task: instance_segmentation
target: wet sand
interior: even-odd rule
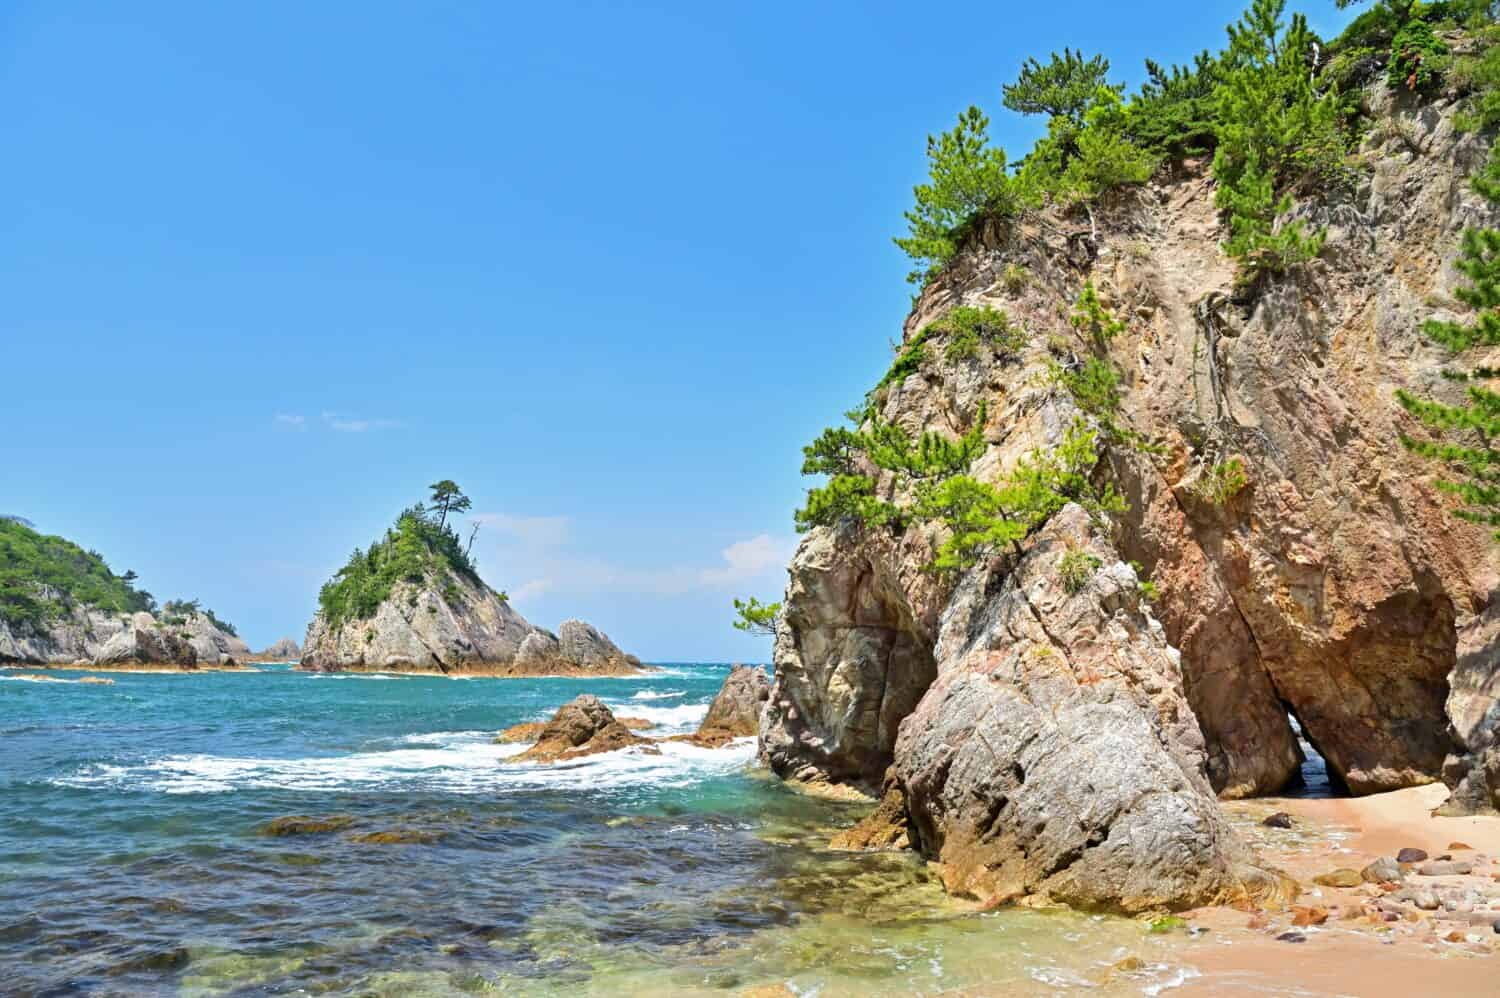
[[[1199,973],[1171,993],[1185,996],[1266,995],[1330,996],[1430,995],[1500,995],[1500,936],[1487,924],[1461,924],[1445,912],[1415,912],[1394,922],[1384,921],[1373,905],[1390,893],[1375,884],[1341,888],[1314,885],[1313,877],[1340,868],[1360,870],[1375,859],[1414,846],[1435,858],[1445,855],[1474,864],[1469,877],[1407,877],[1405,884],[1465,887],[1500,896],[1500,817],[1433,817],[1430,812],[1447,798],[1446,787],[1434,785],[1354,799],[1267,799],[1226,804],[1226,809],[1265,858],[1297,878],[1305,887],[1297,906],[1326,909],[1329,918],[1320,925],[1295,926],[1293,912],[1249,913],[1222,908],[1189,912],[1190,923],[1210,930],[1182,947],[1181,962]],[[1291,829],[1267,828],[1259,820],[1278,810],[1293,816]],[[1276,936],[1295,931],[1304,941],[1280,941]]]

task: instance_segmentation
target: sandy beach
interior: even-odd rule
[[[1500,817],[1435,817],[1430,813],[1447,798],[1446,788],[1437,784],[1360,798],[1306,800],[1275,798],[1230,803],[1225,806],[1265,858],[1298,879],[1305,891],[1290,911],[1257,913],[1218,908],[1187,913],[1191,925],[1210,930],[1185,945],[1182,962],[1199,972],[1172,993],[1191,996],[1263,995],[1335,996],[1427,995],[1474,996],[1500,994],[1500,937],[1490,923],[1500,916]],[[1375,906],[1394,891],[1375,883],[1339,888],[1314,884],[1314,878],[1336,869],[1361,870],[1379,857],[1393,857],[1403,848],[1421,849],[1436,861],[1444,856],[1473,865],[1471,873],[1459,876],[1422,877],[1419,863],[1408,870],[1404,883],[1476,892],[1492,901],[1493,920],[1481,905],[1473,913],[1416,910],[1389,921]],[[1291,815],[1291,828],[1266,827],[1260,821],[1278,811]],[[1293,942],[1277,938],[1294,932]]]

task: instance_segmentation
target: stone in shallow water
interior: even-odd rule
[[[433,830],[402,828],[359,834],[352,837],[352,841],[363,844],[431,844],[441,840],[445,833]]]
[[[1291,827],[1292,823],[1292,818],[1287,812],[1275,812],[1261,821],[1262,826],[1286,829]]]
[[[1396,857],[1397,862],[1402,863],[1416,863],[1424,861],[1428,859],[1428,853],[1424,850],[1413,847],[1405,847],[1400,850]]]
[[[346,815],[335,815],[323,817],[315,817],[304,815],[289,815],[272,820],[260,829],[260,835],[275,837],[328,833],[346,828],[353,824],[354,817]]]
[[[1459,861],[1444,860],[1424,863],[1417,869],[1418,875],[1431,877],[1448,876],[1459,876],[1471,874],[1473,868],[1471,863]]]

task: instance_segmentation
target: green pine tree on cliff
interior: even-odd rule
[[[1404,433],[1400,440],[1411,451],[1444,464],[1448,475],[1438,481],[1438,487],[1458,497],[1463,504],[1456,516],[1491,527],[1500,540],[1500,414],[1500,393],[1494,389],[1500,370],[1473,359],[1476,352],[1500,345],[1500,229],[1471,227],[1465,231],[1457,267],[1470,282],[1455,293],[1461,301],[1476,311],[1468,322],[1429,320],[1422,327],[1425,335],[1451,352],[1461,366],[1443,372],[1445,378],[1464,385],[1464,400],[1450,404],[1403,390],[1396,392],[1399,404],[1433,433],[1430,439],[1418,439]],[[1500,203],[1500,162],[1493,154],[1484,171],[1474,180],[1473,187],[1491,201]]]

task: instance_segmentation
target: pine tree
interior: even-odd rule
[[[1230,43],[1225,55],[1223,77],[1217,91],[1219,141],[1212,170],[1219,185],[1215,204],[1228,215],[1231,233],[1224,249],[1242,263],[1241,282],[1252,283],[1267,273],[1278,273],[1317,254],[1322,246],[1322,232],[1307,232],[1302,222],[1286,219],[1294,204],[1284,192],[1307,179],[1334,172],[1343,152],[1335,94],[1318,92],[1314,87],[1312,50],[1316,40],[1302,15],[1296,13],[1283,31],[1284,0],[1254,0],[1239,22],[1228,27]]]
[[[988,146],[988,118],[976,107],[971,106],[962,114],[953,130],[928,138],[929,182],[914,187],[915,207],[905,213],[909,234],[893,241],[920,265],[907,278],[914,283],[926,283],[956,254],[965,227],[982,215],[1008,216],[1018,209],[1004,150]]]
[[[733,627],[742,631],[763,636],[774,636],[776,622],[783,605],[777,602],[763,604],[756,598],[752,596],[746,602],[737,598],[733,599],[733,605],[736,612],[736,618],[732,623]]]
[[[1015,83],[1002,86],[1003,103],[1008,109],[1030,115],[1039,114],[1070,119],[1076,125],[1081,125],[1084,114],[1096,99],[1099,88],[1103,87],[1118,94],[1124,87],[1108,85],[1109,62],[1100,54],[1085,60],[1081,53],[1065,48],[1063,55],[1052,53],[1049,62],[1043,65],[1034,58],[1027,58]]]
[[[1409,450],[1445,465],[1449,476],[1438,481],[1438,487],[1458,497],[1463,505],[1455,515],[1494,528],[1494,536],[1500,540],[1500,393],[1493,387],[1500,378],[1500,369],[1476,365],[1444,371],[1444,376],[1465,386],[1465,400],[1453,406],[1403,390],[1397,392],[1397,400],[1404,409],[1432,432],[1433,439],[1417,439],[1403,433],[1400,440]],[[1463,233],[1460,255],[1456,265],[1470,283],[1456,292],[1458,298],[1477,312],[1470,322],[1428,320],[1423,326],[1423,333],[1459,358],[1471,351],[1500,345],[1500,229],[1470,228]],[[1472,186],[1493,202],[1500,202],[1499,162],[1494,155]]]

